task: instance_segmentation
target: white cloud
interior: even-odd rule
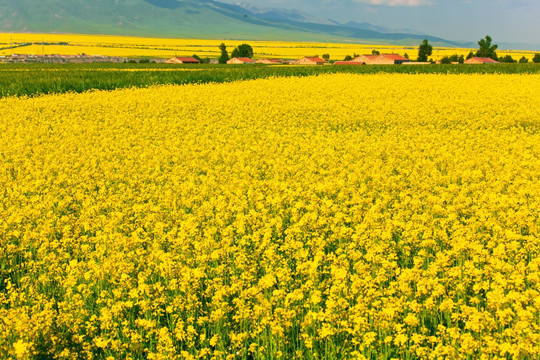
[[[430,0],[354,0],[354,2],[360,3],[364,3],[372,5],[395,6],[405,6],[410,7],[428,5],[432,5],[434,1]]]

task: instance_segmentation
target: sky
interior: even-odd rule
[[[243,2],[263,7],[275,7],[293,9],[297,9],[316,16],[322,19],[331,19],[343,22],[353,21],[362,22],[368,22],[374,25],[388,27],[394,29],[411,29],[450,40],[476,42],[487,35],[491,36],[495,42],[540,44],[540,0],[265,0],[243,0]],[[227,0],[233,3],[238,1]]]

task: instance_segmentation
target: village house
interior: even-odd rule
[[[469,59],[464,61],[464,64],[495,64],[500,63],[490,58],[478,57],[473,57]]]
[[[318,57],[305,57],[295,62],[298,65],[322,65],[326,63],[326,61]]]
[[[166,61],[166,63],[173,64],[200,64],[200,61],[192,57],[174,57]]]
[[[260,64],[283,64],[284,62],[283,60],[279,59],[260,59],[256,61],[256,62]]]
[[[227,61],[227,64],[251,64],[256,62],[251,59],[246,57],[236,57]]]
[[[349,61],[352,63],[352,62],[362,64],[370,64],[379,56],[377,55],[361,55]]]
[[[376,60],[376,62],[379,61],[382,63],[391,64],[401,64],[405,63],[410,62],[410,60],[398,54],[380,54]]]
[[[363,63],[367,65],[386,65],[401,64],[409,62],[410,60],[400,55],[396,54],[381,54],[379,55],[362,55],[350,61],[353,62],[358,62]]]

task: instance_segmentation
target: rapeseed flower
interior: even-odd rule
[[[528,359],[540,356],[540,116],[539,75],[359,75],[343,74],[301,78],[278,78],[222,84],[166,86],[0,100],[0,354],[7,358],[65,357],[154,359],[299,358],[315,353],[318,358],[505,358]]]

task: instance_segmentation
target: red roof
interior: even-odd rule
[[[236,59],[246,63],[250,63],[255,62],[251,59],[246,57],[236,57],[238,58],[234,58]]]
[[[185,63],[190,63],[188,62],[196,63],[200,63],[200,61],[192,57],[176,57],[174,58]]]
[[[486,63],[498,63],[497,61],[490,58],[480,57],[474,57],[466,61],[472,61]]]
[[[322,63],[326,62],[326,61],[318,57],[306,57],[302,58],[304,59],[315,62],[324,62]]]
[[[361,55],[355,58],[356,59],[361,58],[361,57],[370,59],[374,59],[378,57],[380,55]]]
[[[398,54],[381,54],[382,57],[388,58],[393,60],[404,61],[408,61],[410,60]]]

